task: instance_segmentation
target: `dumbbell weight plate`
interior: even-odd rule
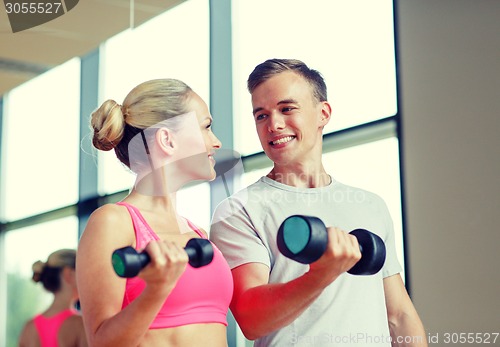
[[[303,264],[309,264],[320,258],[325,251],[328,241],[328,236],[324,223],[318,218],[309,216],[305,219],[304,216],[294,215],[287,218],[280,226],[277,237],[277,246],[281,253],[287,257]]]
[[[362,253],[362,258],[349,270],[347,272],[354,275],[372,275],[378,273],[384,265],[386,256],[386,250],[384,242],[379,236],[364,229],[356,229],[348,233],[356,236]],[[365,245],[371,245],[369,246],[363,246]]]
[[[112,255],[112,264],[115,271],[117,275],[121,277],[128,278],[135,277],[150,260],[149,256],[146,252],[138,253],[132,246],[128,246],[114,251]]]
[[[204,266],[210,264],[213,259],[214,253],[212,244],[206,239],[196,238],[191,238],[187,243],[185,249],[188,254],[189,258],[189,263],[192,267],[196,268]]]

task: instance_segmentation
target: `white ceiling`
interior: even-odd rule
[[[100,43],[120,32],[130,28],[132,20],[134,28],[150,19],[181,3],[186,0],[80,0],[72,0],[77,2],[76,6],[63,15],[53,20],[35,27],[13,33],[6,10],[2,4],[0,10],[0,96],[17,86],[51,68],[67,61],[76,56],[82,56],[96,49]]]

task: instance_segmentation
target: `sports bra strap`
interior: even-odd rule
[[[196,225],[195,225],[190,221],[191,220],[185,219],[187,222],[190,228],[202,238],[207,238]]]
[[[118,205],[125,206],[128,210],[131,215],[134,215],[140,219],[142,223],[146,225],[150,229],[149,225],[140,212],[137,207],[134,206],[122,201],[123,202],[117,202],[116,204]],[[189,220],[183,217],[187,222],[189,227],[198,235],[202,238],[207,238],[201,231],[198,227]],[[132,218],[134,229],[137,230],[139,229],[137,218]]]
[[[123,202],[118,202],[115,204],[126,207],[128,211],[132,218],[131,218],[133,223],[134,229],[135,230],[139,230],[140,226],[139,226],[137,218],[143,219],[142,215],[137,208],[127,203]]]

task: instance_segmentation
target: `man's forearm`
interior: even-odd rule
[[[416,312],[410,315],[406,314],[401,315],[396,321],[390,323],[390,330],[392,341],[392,346],[397,347],[427,347],[428,345],[424,328],[422,323]]]
[[[248,339],[253,340],[262,337],[291,323],[319,296],[327,284],[313,279],[311,273],[307,273],[296,279],[286,283],[268,284],[259,286],[249,289],[240,296],[238,301],[232,305],[232,311],[238,323],[244,334]]]

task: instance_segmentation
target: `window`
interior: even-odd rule
[[[250,99],[246,86],[248,76],[256,65],[270,58],[294,58],[302,60],[310,67],[316,69],[323,74],[328,88],[328,97],[333,109],[333,118],[325,129],[326,133],[394,115],[397,111],[392,0],[366,0],[356,1],[334,0],[291,1],[287,0],[256,0],[254,1],[233,1],[233,42],[234,106],[236,150],[245,155],[257,152],[261,150],[257,136],[246,129],[254,128]]]
[[[5,107],[3,143],[5,147],[3,168],[5,173],[5,194],[4,219],[15,220],[74,203],[78,200],[79,121],[79,59],[76,58],[16,88],[8,94]]]
[[[323,157],[323,162],[326,170],[337,180],[345,184],[361,188],[378,194],[386,203],[393,220],[396,239],[396,249],[401,265],[404,267],[401,207],[401,196],[400,185],[398,139],[393,137],[387,139],[347,148],[327,153]],[[402,276],[404,280],[404,272]]]
[[[125,31],[108,40],[103,46],[102,72],[102,79],[99,104],[108,99],[113,99],[121,105],[130,90],[139,84],[150,79],[163,78],[176,78],[185,82],[208,103],[209,97],[209,75],[208,4],[207,0],[189,0],[154,18],[135,29]],[[99,191],[103,194],[111,193],[130,188],[134,181],[135,176],[118,161],[113,151],[107,153],[99,152],[98,156],[99,164]]]

